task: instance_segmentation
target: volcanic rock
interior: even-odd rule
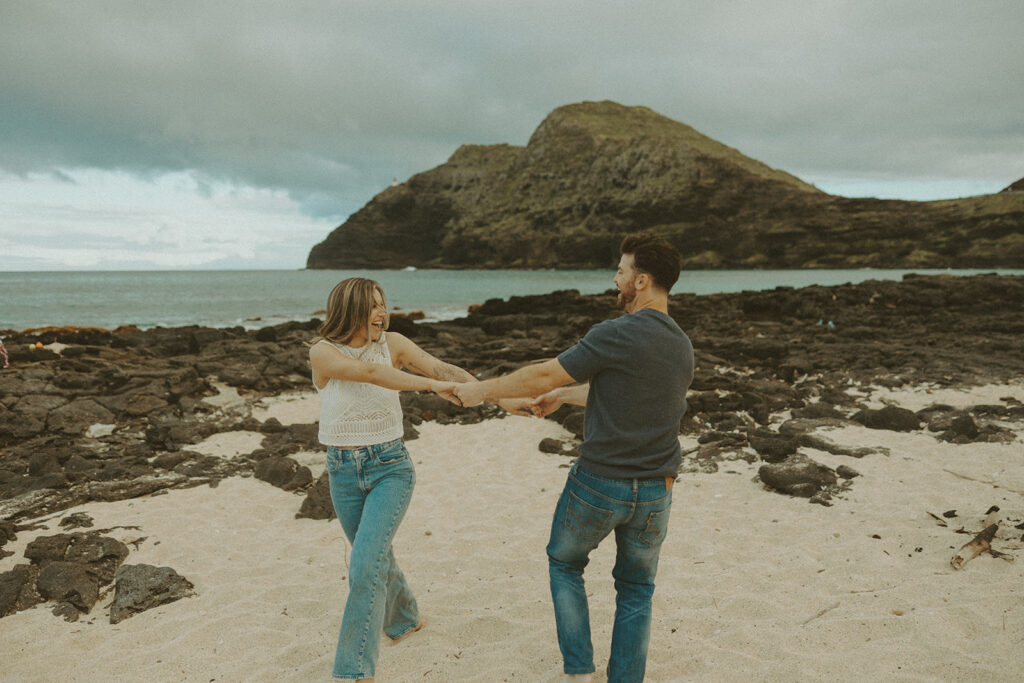
[[[56,561],[48,563],[41,568],[36,586],[41,596],[47,600],[69,603],[81,612],[89,612],[99,598],[100,580],[86,565],[71,562]],[[64,616],[73,620],[78,617],[72,612],[65,612]]]
[[[285,490],[294,490],[306,487],[312,482],[312,475],[309,469],[290,458],[284,457],[269,457],[259,461],[254,468],[255,477]]]
[[[328,520],[336,517],[330,494],[329,481],[329,476],[325,471],[307,491],[307,495],[302,504],[295,518],[305,518],[317,520]]]
[[[115,624],[143,611],[193,595],[193,584],[169,567],[159,567],[143,564],[137,565],[125,565],[119,568],[116,575],[114,599],[110,609],[110,623]]]
[[[1015,192],[1020,193],[1024,193],[1024,178],[1023,178],[1011,184],[1002,190],[1000,192],[1006,193]]]
[[[268,451],[279,456],[283,456],[303,450],[310,451],[325,450],[318,440],[318,424],[313,422],[308,424],[292,424],[275,431],[269,431],[262,441],[261,446]]]
[[[797,451],[798,443],[796,439],[782,435],[763,431],[758,431],[748,437],[750,446],[767,462],[781,462]]]
[[[856,477],[860,476],[860,473],[846,465],[841,465],[836,468],[835,472],[838,476],[844,479],[852,479]]]
[[[125,545],[115,539],[101,535],[97,532],[79,532],[71,534],[59,534],[51,536],[42,536],[29,543],[24,553],[26,558],[44,568],[52,562],[65,562],[86,565],[88,570],[99,579],[101,583],[106,583],[113,579],[116,569],[127,556],[129,551]]]
[[[0,372],[0,520],[13,521],[52,513],[93,500],[118,500],[250,474],[256,460],[320,450],[315,424],[281,426],[251,418],[251,400],[310,387],[305,346],[320,321],[279,324],[264,342],[242,328],[158,330],[3,332],[8,349],[61,340],[64,358],[25,357]],[[871,387],[922,384],[941,387],[995,383],[1024,374],[1019,340],[1024,336],[1024,277],[989,275],[964,277],[907,275],[903,280],[714,295],[673,294],[668,310],[695,343],[697,364],[689,409],[679,429],[701,439],[700,450],[686,456],[684,471],[712,471],[725,459],[753,457],[754,449],[775,460],[797,445],[855,457],[878,451],[834,444],[823,429],[858,424],[842,417],[854,413]],[[577,341],[594,324],[621,314],[611,293],[588,296],[566,290],[545,295],[488,301],[461,319],[436,323],[413,322],[423,349],[482,378],[509,372],[540,358],[551,358]],[[1024,419],[1024,407],[1005,399],[1006,405],[976,406],[966,412],[932,406],[917,415],[937,436],[959,442],[1012,440],[1014,434],[997,423]],[[505,414],[493,404],[464,410],[433,394],[402,394],[407,439],[423,419],[469,423]],[[241,425],[264,433],[263,446],[246,457],[224,458],[187,453],[180,448]],[[259,378],[241,378],[248,386],[213,397],[220,372],[243,358],[252,359]],[[550,416],[580,439],[585,412],[579,406],[565,406]],[[979,431],[973,438],[967,419],[956,422],[965,433],[952,431],[952,420],[968,415]],[[793,416],[774,432],[766,428],[788,412]],[[148,413],[132,415],[133,396]],[[47,425],[73,428],[54,433]],[[484,329],[508,331],[492,337]],[[92,430],[95,418],[107,427]],[[728,437],[707,436],[713,429]]]
[[[792,457],[781,463],[770,463],[761,466],[758,471],[758,476],[765,485],[781,493],[796,496],[809,498],[822,490],[834,485],[837,481],[835,472],[828,467],[804,458]]]
[[[920,427],[920,420],[914,412],[897,406],[886,406],[878,410],[864,409],[853,415],[852,419],[869,428],[897,431],[914,431]]]
[[[36,582],[39,572],[38,566],[21,564],[16,566],[11,570],[0,574],[0,618],[30,607],[44,601],[36,589]]]
[[[91,516],[84,512],[80,512],[66,516],[60,521],[59,526],[66,529],[83,528],[88,528],[93,526],[94,522]]]
[[[82,398],[58,407],[49,412],[46,425],[48,430],[69,435],[81,435],[90,425],[99,423],[106,424],[113,422],[115,418],[114,414],[92,399]]]
[[[551,438],[543,438],[538,445],[538,450],[543,453],[568,456],[575,458],[580,455],[574,442]]]

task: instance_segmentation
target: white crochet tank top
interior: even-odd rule
[[[363,382],[334,379],[330,379],[322,390],[317,386],[320,397],[319,441],[324,445],[338,447],[372,445],[388,442],[402,437],[404,433],[403,416],[398,391]],[[384,338],[378,343],[369,342],[359,349],[322,340],[316,343],[327,343],[347,356],[365,362],[391,366],[390,353]]]

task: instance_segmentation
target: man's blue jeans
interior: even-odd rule
[[[616,591],[616,609],[607,674],[609,683],[643,681],[650,633],[652,595],[661,545],[666,535],[672,495],[663,477],[648,479],[612,479],[591,474],[577,464],[573,465],[555,511],[547,552],[558,639],[566,674],[595,672],[587,598],[583,576],[590,554],[604,538],[614,531],[617,551],[613,573]]]
[[[333,671],[334,678],[353,679],[373,677],[378,655],[381,630],[394,640],[418,626],[419,618],[417,604],[393,555],[392,540],[408,507],[415,482],[415,471],[403,441],[396,441],[355,449],[328,447],[327,464],[331,496],[334,508],[352,547],[348,576],[349,590],[338,640]]]

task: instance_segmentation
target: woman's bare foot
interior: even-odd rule
[[[593,683],[593,673],[587,673],[585,674],[564,674],[563,680],[568,683]]]
[[[392,639],[392,644],[396,644],[404,639],[410,635],[417,632],[423,628],[424,624],[424,621],[421,617],[416,626],[408,631],[397,637]]]

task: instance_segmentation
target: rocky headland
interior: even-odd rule
[[[950,443],[1015,442],[1024,418],[1024,405],[1012,396],[966,409],[937,404],[914,410],[894,404],[875,410],[862,400],[871,387],[933,388],[1024,382],[1024,277],[981,275],[972,277],[906,276],[902,282],[872,281],[850,285],[701,296],[673,295],[669,312],[694,341],[698,367],[679,432],[697,443],[686,451],[683,473],[714,472],[725,462],[740,460],[757,465],[762,488],[831,505],[855,482],[857,459],[876,451],[833,443],[821,429],[858,423],[868,428],[923,433]],[[332,514],[324,477],[317,478],[291,454],[319,450],[314,414],[307,423],[285,425],[273,418],[258,420],[250,408],[256,400],[310,389],[306,347],[320,321],[311,319],[253,331],[194,327],[114,330],[59,328],[4,333],[12,367],[0,371],[0,549],[38,519],[86,502],[123,500],[198,485],[216,486],[227,477],[255,477],[297,494],[296,516],[327,520]],[[577,341],[594,323],[618,315],[613,292],[588,297],[571,290],[546,295],[486,301],[460,320],[427,324],[393,316],[392,326],[434,354],[486,378],[556,354]],[[118,576],[143,585],[153,577],[156,594],[188,595],[192,584],[169,568],[122,565],[130,550],[98,530],[38,539],[25,554],[30,562],[0,576],[0,617],[49,598],[65,618],[89,611],[103,585]],[[415,439],[423,421],[472,423],[505,416],[495,405],[462,410],[431,394],[403,394],[407,439]],[[537,445],[542,451],[572,457],[582,431],[582,409],[565,407],[551,416],[576,438],[546,439]],[[253,434],[252,449],[228,459],[198,452],[195,445],[223,431]],[[808,448],[850,458],[847,465],[828,468],[807,457]],[[142,609],[130,600],[118,607],[118,619]],[[89,520],[70,520],[67,530],[89,526]]]
[[[684,253],[684,268],[1024,268],[1024,194],[1021,179],[996,194],[940,201],[919,202],[833,196],[644,107],[629,107],[606,101],[573,104],[556,109],[538,127],[526,145],[463,145],[446,163],[381,192],[309,252],[308,268],[415,267],[488,268],[612,268],[618,257],[617,246],[623,235],[645,229],[667,238]]]

